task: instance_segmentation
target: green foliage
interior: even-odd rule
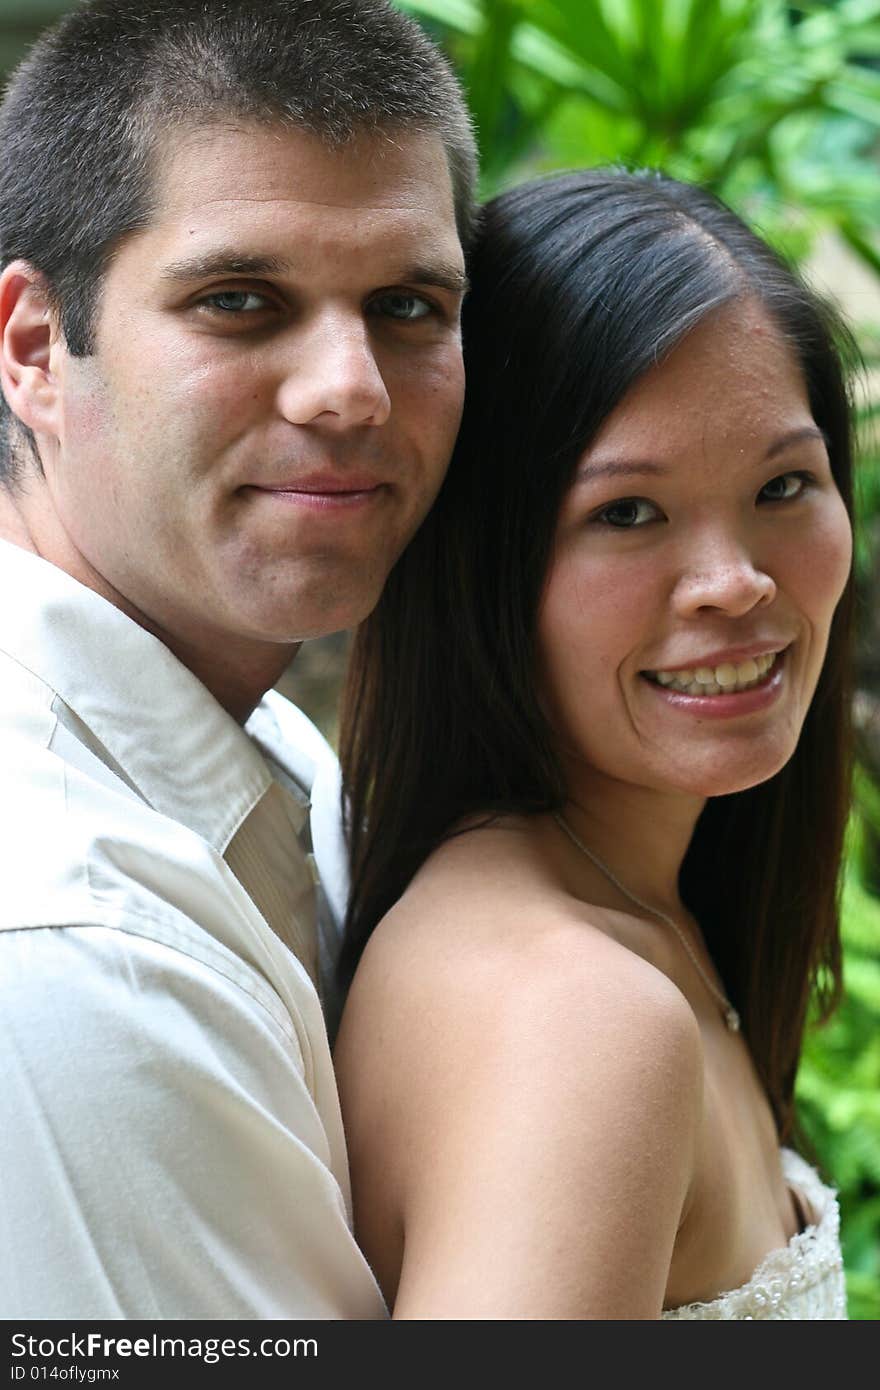
[[[837,227],[861,260],[878,272],[876,151],[880,126],[880,0],[842,0],[835,5],[755,0],[399,0],[446,45],[467,89],[480,140],[486,193],[537,170],[611,161],[659,166],[680,177],[705,183],[802,255],[817,231],[829,223]]]
[[[844,1001],[829,1023],[809,1036],[797,1086],[799,1112],[805,1132],[840,1193],[842,1233],[851,1318],[880,1318],[880,902],[866,891],[858,875],[862,826],[854,821],[853,848],[842,894],[845,954]]]
[[[863,394],[856,407],[857,434],[859,442],[855,492],[856,521],[854,543],[854,558],[857,586],[862,596],[863,608],[874,604],[875,577],[880,553],[880,446],[880,398]],[[875,375],[880,367],[880,323],[875,328],[864,327],[860,335],[860,348],[865,370]]]
[[[792,259],[803,260],[823,232],[832,230],[880,286],[880,0],[803,0],[788,5],[781,0],[398,0],[446,46],[467,89],[481,144],[485,195],[541,170],[614,162],[656,166],[714,189]],[[823,1169],[839,1188],[851,1317],[880,1318],[880,766],[861,768],[843,901],[846,994],[831,1023],[810,1035],[797,1084],[802,1123]],[[877,603],[880,526],[880,313],[855,327],[874,390],[863,391],[858,411],[862,450],[857,492],[856,572],[866,611]],[[880,672],[880,651],[869,650],[866,668]],[[880,645],[866,621],[861,646]]]

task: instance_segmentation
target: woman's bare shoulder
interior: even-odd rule
[[[534,1030],[549,1049],[589,1049],[603,1036],[610,1050],[624,1041],[643,1040],[646,1046],[676,1044],[692,1054],[699,1051],[699,1030],[689,1003],[666,976],[604,929],[602,911],[573,898],[549,870],[526,821],[511,818],[452,836],[425,864],[404,895],[378,926],[362,958],[347,1006],[347,1027],[369,1035],[372,1018],[382,1016],[384,1046],[405,1048],[409,1058],[417,1056],[422,1036],[431,1054],[441,1027],[452,1049],[498,1032],[526,1039]]]
[[[593,979],[619,976],[623,990],[663,994],[667,985],[677,999],[680,992],[646,960],[620,943],[619,933],[609,930],[609,917],[619,916],[574,897],[556,872],[528,818],[508,817],[479,823],[451,836],[427,859],[403,895],[376,928],[366,949],[360,975],[391,980],[404,975],[412,979],[424,970],[429,981],[439,982],[447,970],[455,977],[482,970],[518,972],[540,970],[549,980],[556,971],[586,970]]]
[[[466,945],[469,938],[479,938],[481,948],[502,947],[508,936],[505,925],[539,908],[545,916],[565,912],[564,895],[548,873],[527,821],[511,817],[476,822],[455,832],[432,853],[416,875],[399,901],[379,924],[371,940],[372,951],[397,950],[404,938],[411,939],[419,951],[445,950],[451,938],[458,945]]]
[[[634,1317],[660,1305],[672,1244],[689,1187],[702,1090],[702,1056],[698,1025],[685,998],[661,972],[591,921],[589,909],[560,890],[515,824],[458,836],[430,861],[372,938],[355,978],[337,1043],[337,1062],[361,1220],[359,1233],[393,1295],[406,1231],[400,1305],[406,1316],[456,1316],[488,1287],[504,1231],[509,1232],[511,1268],[529,1268],[528,1280],[486,1304],[485,1316],[527,1316],[509,1309],[545,1308],[544,1316],[578,1316],[568,1306],[605,1308],[607,1272],[644,1258],[646,1232],[655,1230],[650,1278],[626,1286]],[[556,1251],[553,1298],[547,1250]],[[388,1253],[387,1230],[398,1232]]]

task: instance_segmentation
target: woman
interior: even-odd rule
[[[361,1242],[398,1318],[845,1317],[834,1196],[785,1144],[793,1128],[793,1085],[811,990],[832,1003],[840,969],[835,892],[847,804],[847,686],[851,560],[849,411],[832,321],[775,255],[709,194],[656,175],[595,171],[522,186],[489,204],[472,264],[473,291],[464,320],[469,390],[460,442],[437,508],[394,574],[379,609],[357,638],[344,750],[355,866],[347,965],[361,956],[336,1049]]]

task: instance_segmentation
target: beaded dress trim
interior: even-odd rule
[[[783,1172],[786,1182],[803,1196],[816,1219],[800,1233],[794,1235],[786,1246],[770,1253],[758,1266],[748,1283],[711,1301],[688,1304],[662,1312],[663,1319],[712,1320],[840,1320],[847,1318],[845,1285],[839,1237],[839,1209],[835,1192],[823,1184],[814,1169],[791,1150],[783,1149],[781,1153]]]

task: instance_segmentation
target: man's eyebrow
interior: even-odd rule
[[[173,262],[162,268],[161,275],[162,280],[186,283],[223,276],[238,275],[242,276],[287,275],[292,271],[291,263],[280,258],[266,255],[246,255],[231,249],[221,249]],[[388,284],[406,283],[437,287],[458,294],[465,294],[469,284],[462,268],[440,260],[413,264],[403,269],[401,273],[389,279]]]
[[[792,445],[805,440],[812,439],[818,440],[828,447],[828,439],[824,432],[815,425],[810,425],[793,430],[782,436],[773,443],[765,454],[764,461],[771,459]]]
[[[464,294],[469,290],[469,283],[465,272],[459,267],[450,263],[433,261],[413,264],[398,277],[401,283],[408,283],[431,286],[448,290],[453,293]]]
[[[585,460],[579,467],[576,475],[578,479],[588,481],[599,478],[633,475],[655,476],[667,474],[670,470],[652,461],[642,460],[595,462]]]
[[[283,275],[290,270],[290,264],[276,257],[261,255],[245,255],[235,251],[223,249],[169,263],[161,271],[161,279],[179,282],[188,282],[226,275]]]

